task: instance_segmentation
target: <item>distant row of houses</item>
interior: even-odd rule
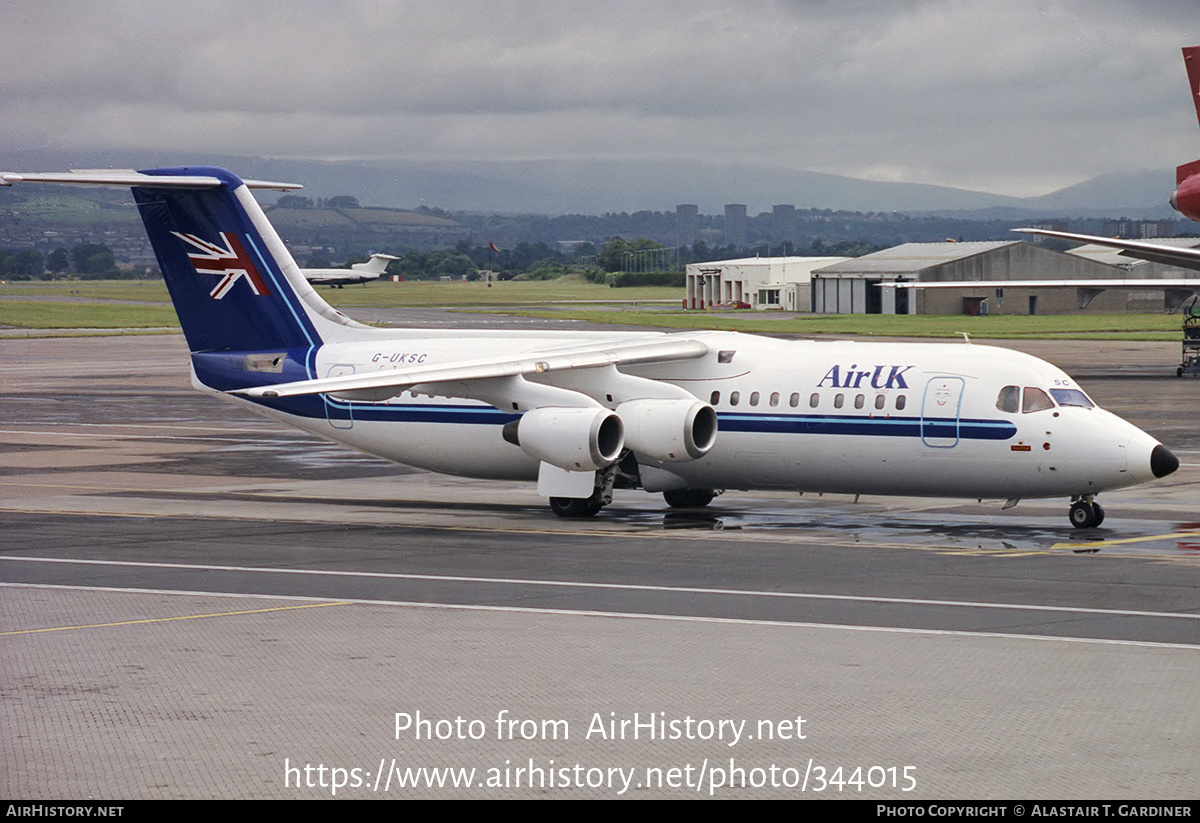
[[[1089,244],[1063,253],[1026,240],[982,242],[909,243],[857,258],[813,257],[748,258],[687,265],[685,308],[704,309],[724,306],[835,314],[1047,314],[1173,311],[1189,295],[1200,291],[1200,273],[1160,263],[1130,259],[1109,248]],[[1147,281],[1144,289],[1012,287],[1011,281],[1081,280],[1124,280],[1135,278]],[[971,280],[963,287],[930,289],[893,288],[885,285],[898,282],[929,283]],[[1196,289],[1155,288],[1154,279],[1196,278]],[[1158,239],[1159,243],[1200,248],[1200,238]],[[1003,288],[987,285],[1001,280],[1010,284]]]

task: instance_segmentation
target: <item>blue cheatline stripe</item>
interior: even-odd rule
[[[963,439],[986,440],[1005,440],[1017,435],[1017,427],[1010,422],[1003,420],[908,417],[877,417],[822,415],[762,415],[725,413],[718,415],[719,431],[785,434],[809,434],[908,437],[939,437],[956,436]]]
[[[920,437],[953,437],[976,440],[1006,440],[1016,435],[1017,427],[1008,421],[975,419],[925,419],[923,432],[921,418],[887,418],[822,415],[769,415],[723,414],[719,416],[718,432],[767,433],[781,435],[811,434],[853,436]],[[489,407],[459,405],[375,404],[354,402],[352,406],[355,421],[484,425],[499,425],[517,419],[519,415]],[[307,404],[286,403],[268,401],[263,405],[292,406],[283,410],[309,417],[326,417],[325,409]],[[336,409],[344,414],[349,414],[349,406],[338,401]]]
[[[491,407],[461,406],[430,406],[418,405],[396,406],[383,406],[355,403],[353,407],[356,420],[378,420],[410,422],[499,425],[518,419],[521,415],[503,412]]]
[[[465,406],[399,405],[356,403],[348,404],[343,401],[325,400],[329,405],[325,407],[311,402],[319,396],[308,396],[272,401],[257,401],[264,405],[304,417],[316,418],[349,419],[352,413],[355,422],[429,423],[467,425],[489,425],[498,426],[519,418],[518,414],[509,413],[490,407]]]

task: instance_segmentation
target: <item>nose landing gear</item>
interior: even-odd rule
[[[1069,520],[1074,528],[1093,528],[1101,525],[1105,516],[1103,508],[1095,502],[1092,496],[1087,496],[1073,501],[1068,513]]]

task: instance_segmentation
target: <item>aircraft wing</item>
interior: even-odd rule
[[[1094,298],[1110,289],[1163,290],[1165,298],[1165,306],[1173,313],[1191,296],[1200,293],[1200,276],[1189,278],[1153,279],[1149,278],[1033,280],[987,280],[920,282],[887,282],[876,284],[881,288],[926,289],[955,289],[972,288],[995,289],[1047,289],[1076,288],[1078,305],[1081,310],[1086,309]]]
[[[417,384],[471,381],[579,369],[692,359],[705,356],[711,350],[707,344],[698,340],[673,335],[665,336],[632,338],[626,341],[595,342],[580,346],[557,348],[513,358],[483,359],[444,365],[419,366],[402,370],[391,370],[323,378],[236,390],[230,393],[255,398],[273,398],[322,393],[346,394],[378,392],[377,399],[384,399]]]
[[[1123,256],[1200,271],[1200,249],[1171,246],[1153,242],[1110,238],[1030,228],[1021,228],[1013,231],[1024,233],[1051,237],[1105,246],[1120,249]]]
[[[1200,276],[1189,278],[1169,278],[1161,279],[1139,278],[1037,280],[988,280],[915,282],[911,281],[885,282],[876,285],[881,288],[920,289],[959,289],[972,287],[987,288],[1052,288],[1105,289],[1140,289],[1144,290],[1167,289],[1188,289],[1200,291]]]

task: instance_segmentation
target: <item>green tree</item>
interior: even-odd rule
[[[597,256],[597,263],[604,271],[613,272],[631,270],[641,271],[660,270],[665,266],[667,246],[641,236],[631,243],[620,237],[610,237]]]
[[[10,252],[0,251],[0,276],[14,280],[30,280],[41,276],[45,270],[42,252],[35,249]]]
[[[60,274],[68,270],[70,263],[68,251],[64,247],[59,247],[48,255],[46,261],[46,267],[51,273]]]
[[[330,209],[358,209],[360,206],[358,199],[352,196],[346,195],[339,195],[330,198],[323,202],[324,207]]]
[[[455,279],[465,276],[473,279],[477,268],[473,260],[465,254],[459,253],[445,253],[442,258],[437,264],[435,272],[438,277],[448,276]]]
[[[279,197],[275,204],[277,208],[286,209],[298,209],[303,210],[312,209],[314,204],[311,198],[295,195],[284,195]]]
[[[111,250],[104,244],[78,244],[71,249],[70,256],[76,271],[86,279],[97,279],[117,276],[117,272],[115,258]]]

